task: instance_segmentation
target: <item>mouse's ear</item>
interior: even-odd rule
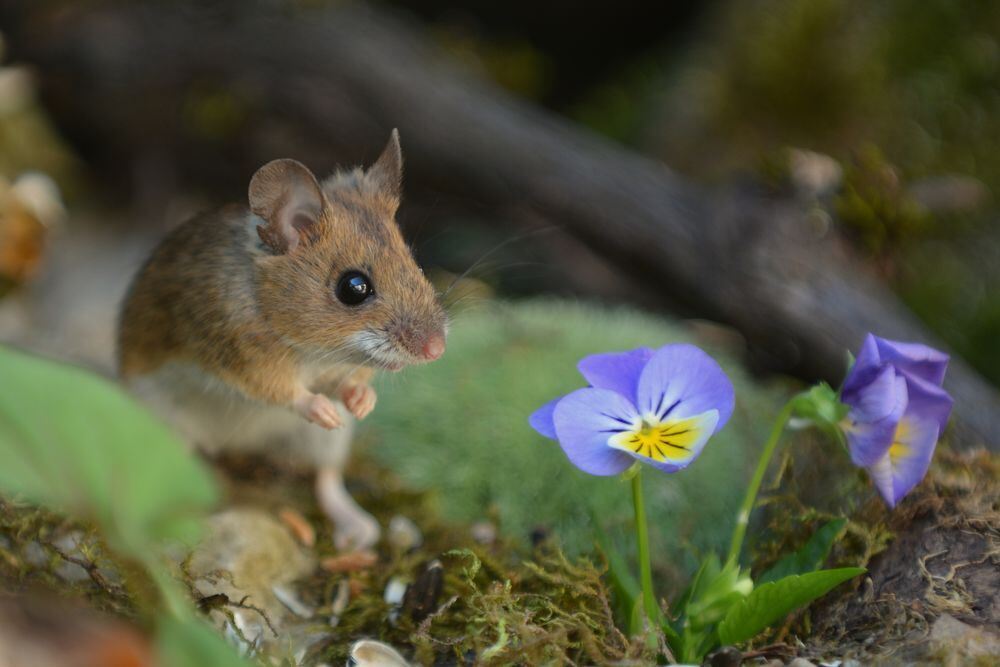
[[[318,235],[319,219],[324,207],[324,200],[320,186],[311,171],[300,162],[290,159],[279,159],[268,163],[259,169],[252,178],[249,187],[249,204],[252,212],[267,223],[256,228],[263,242],[278,254],[290,253],[303,242],[311,242]]]
[[[382,153],[375,163],[366,172],[366,176],[370,182],[374,184],[379,191],[393,199],[398,201],[401,195],[403,162],[398,130],[393,128],[388,142]]]

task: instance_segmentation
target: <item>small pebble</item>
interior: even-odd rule
[[[497,530],[493,523],[486,521],[481,521],[473,524],[470,529],[471,535],[476,542],[482,545],[491,545],[496,541],[497,535]]]
[[[50,557],[47,551],[36,541],[31,541],[25,545],[22,552],[24,561],[28,564],[34,567],[41,568],[46,567],[50,561]]]
[[[311,547],[315,545],[316,537],[314,528],[302,514],[291,508],[286,507],[280,510],[278,514],[280,520],[287,526],[298,541],[304,546]]]
[[[797,657],[787,664],[787,667],[815,667],[814,663],[806,659],[799,657]]]
[[[392,605],[397,605],[401,604],[405,596],[408,585],[406,581],[399,577],[393,577],[388,582],[384,591],[383,598],[386,603]]]
[[[716,650],[707,656],[706,663],[711,667],[739,667],[743,660],[742,652],[738,649],[732,646],[725,646]]]
[[[409,551],[420,546],[423,541],[423,536],[419,528],[413,521],[406,517],[401,515],[397,515],[392,517],[388,525],[387,532],[387,539],[390,545],[394,548],[404,552]]]
[[[213,622],[221,628],[228,615],[217,610],[220,603],[245,601],[260,610],[233,608],[228,611],[234,616],[265,630],[253,629],[244,632],[251,641],[259,637],[262,649],[279,641],[275,633],[283,637],[290,628],[299,623],[296,616],[310,616],[313,611],[296,597],[297,588],[292,583],[316,570],[316,561],[298,542],[275,512],[246,507],[233,507],[211,516],[206,523],[206,534],[190,557],[187,569],[198,595],[209,610]],[[243,629],[244,623],[238,620],[236,627]],[[262,619],[267,617],[275,631]]]
[[[389,622],[394,625],[398,620],[403,601],[409,587],[405,580],[399,577],[393,577],[387,584],[383,594],[384,601],[391,606],[388,616]]]
[[[343,573],[356,572],[369,569],[376,564],[378,558],[376,553],[372,551],[359,551],[339,555],[322,559],[320,564],[323,569],[332,573]]]
[[[409,663],[392,647],[384,643],[372,640],[361,640],[352,645],[348,664],[360,667],[409,667]]]
[[[819,197],[835,191],[843,181],[843,170],[839,163],[832,157],[822,154],[800,149],[792,149],[789,156],[790,180],[795,187],[801,194],[812,197]]]
[[[420,622],[437,610],[438,604],[443,588],[444,569],[442,563],[436,559],[429,563],[425,569],[420,573],[415,582],[406,589],[403,604],[404,609],[414,621]]]
[[[300,599],[293,589],[284,585],[274,584],[271,589],[277,599],[287,608],[293,613],[302,618],[309,619],[314,615],[315,611]]]
[[[58,559],[57,564],[54,569],[55,574],[68,583],[80,583],[91,579],[86,569],[80,565],[66,560]],[[64,553],[70,556],[80,558],[85,561],[88,560],[80,554],[75,544],[67,547],[63,540],[55,542],[56,546]]]

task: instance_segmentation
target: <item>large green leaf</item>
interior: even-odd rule
[[[839,584],[866,571],[864,568],[840,568],[842,569],[823,570],[800,575],[792,575],[777,581],[767,583],[754,590],[749,596],[732,606],[718,627],[719,639],[722,645],[735,644],[749,639],[796,609],[822,596]]]
[[[843,518],[839,518],[826,523],[815,532],[801,549],[780,559],[777,563],[759,577],[757,581],[758,585],[781,579],[794,574],[802,574],[818,570],[824,563],[833,545],[843,530],[847,520]]]
[[[215,502],[217,493],[210,473],[164,426],[122,392],[116,385],[81,369],[47,361],[0,347],[0,492],[96,522],[115,551],[148,561],[150,547],[165,539],[195,540],[201,515]]]

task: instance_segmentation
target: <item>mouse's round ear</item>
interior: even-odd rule
[[[263,242],[278,254],[290,253],[300,245],[314,241],[318,235],[319,222],[324,206],[324,200],[320,186],[312,172],[300,162],[290,159],[279,159],[268,163],[259,169],[252,178],[249,187],[249,203],[251,211],[265,221],[265,225],[258,225],[257,230]]]
[[[368,180],[373,183],[378,191],[397,202],[401,198],[403,162],[398,129],[393,129],[388,142],[381,155],[376,161],[365,173]]]

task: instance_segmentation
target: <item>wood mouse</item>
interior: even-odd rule
[[[375,405],[376,395],[369,382],[375,369],[396,371],[408,365],[435,360],[444,354],[447,320],[436,293],[416,263],[394,219],[401,197],[402,158],[398,132],[394,130],[384,151],[370,169],[338,172],[320,183],[306,166],[292,159],[274,160],[259,169],[249,183],[249,206],[233,205],[196,217],[179,226],[159,244],[137,274],[124,299],[118,330],[119,373],[127,387],[194,445],[209,453],[225,449],[263,452],[282,463],[315,467],[318,502],[335,525],[335,543],[338,549],[364,549],[378,542],[379,524],[353,501],[344,486],[342,471],[348,453],[354,418],[363,419]]]

